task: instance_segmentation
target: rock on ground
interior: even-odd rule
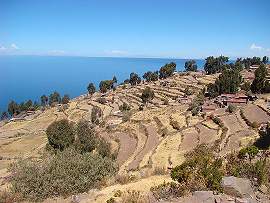
[[[240,198],[247,198],[254,197],[255,194],[252,188],[251,187],[250,181],[247,179],[241,178],[237,178],[232,176],[230,177],[226,177],[222,178],[222,184],[224,188],[224,192],[225,194]]]

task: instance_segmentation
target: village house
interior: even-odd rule
[[[211,112],[215,110],[216,109],[215,106],[202,106],[201,109],[202,112]]]
[[[231,99],[224,101],[224,104],[228,106],[231,104],[236,104],[238,106],[242,106],[246,104],[247,102],[247,100],[241,99]]]

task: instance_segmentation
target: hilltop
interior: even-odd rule
[[[104,184],[112,186],[99,192],[105,195],[97,197],[97,201],[103,202],[113,196],[110,189],[136,189],[147,193],[150,187],[160,184],[164,181],[171,181],[167,172],[168,168],[174,167],[183,163],[185,159],[184,154],[203,143],[207,143],[215,146],[216,156],[223,157],[233,151],[238,151],[251,145],[259,138],[259,128],[251,127],[247,121],[251,123],[257,122],[261,126],[265,126],[270,119],[268,107],[268,94],[260,95],[259,99],[238,104],[234,112],[230,113],[226,111],[228,106],[219,104],[218,98],[205,98],[201,109],[195,114],[189,110],[190,104],[197,98],[199,93],[210,83],[214,83],[220,73],[206,75],[204,71],[195,72],[174,72],[173,76],[151,82],[144,81],[138,85],[124,84],[117,85],[114,90],[103,93],[97,91],[91,96],[87,94],[73,99],[67,104],[47,109],[43,111],[37,111],[32,115],[26,116],[25,120],[5,123],[1,121],[0,133],[1,159],[0,178],[9,175],[6,171],[7,165],[12,162],[14,157],[20,154],[24,157],[40,157],[47,143],[46,130],[51,123],[63,119],[76,123],[82,119],[92,121],[92,109],[97,107],[102,113],[99,119],[100,124],[95,127],[96,132],[111,144],[113,151],[119,153],[115,162],[119,167],[119,174],[131,176],[139,182],[116,187],[112,183]],[[143,105],[141,97],[143,90],[147,87],[154,91],[154,97],[147,105]],[[244,69],[241,73],[244,79],[255,74]],[[124,103],[130,107],[130,111],[121,111]],[[152,174],[165,174],[154,178],[149,176]],[[99,193],[93,191],[85,197],[89,197]],[[8,185],[2,184],[1,191]],[[103,97],[106,103],[100,102]],[[144,184],[144,189],[139,185]],[[235,98],[241,97],[235,94]],[[1,178],[2,183],[6,179]]]

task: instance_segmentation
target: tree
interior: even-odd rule
[[[138,84],[141,82],[141,78],[138,76],[139,75],[133,72],[130,74],[130,76],[129,83],[133,86]]]
[[[106,90],[111,90],[113,87],[114,82],[111,80],[104,80],[106,81],[101,81],[99,85],[99,86],[101,93],[105,93],[108,91]]]
[[[244,59],[243,60],[244,65],[245,63],[245,68],[248,69],[250,68],[251,62],[251,58],[246,57],[248,58]]]
[[[151,90],[151,88],[147,87],[143,90],[141,97],[141,98],[144,104],[145,103],[147,107],[147,103],[153,99],[154,97],[154,90]]]
[[[159,74],[160,73],[159,77],[161,78],[159,79],[164,79],[168,77],[172,76],[173,73],[176,69],[176,64],[173,62],[172,62],[169,64],[166,63],[163,67],[160,68]]]
[[[238,88],[242,80],[242,78],[238,70],[236,69],[233,69],[229,70],[224,70],[221,75],[220,74],[218,80],[217,78],[214,84],[210,83],[207,85],[207,89],[210,96],[211,97],[213,98],[221,94],[235,94],[238,90]]]
[[[21,112],[27,111],[26,104],[25,106],[24,102],[21,102],[19,106],[20,113]]]
[[[97,146],[97,137],[94,131],[91,129],[89,124],[88,121],[84,120],[80,120],[75,127],[76,140],[75,141],[75,148],[82,153],[85,152],[92,152]]]
[[[35,110],[37,110],[39,106],[38,102],[36,101],[34,101],[33,108]]]
[[[253,93],[263,93],[263,91],[265,87],[266,75],[267,77],[268,72],[264,64],[261,64],[259,68],[256,69],[255,74],[255,78],[251,86],[251,89]]]
[[[7,111],[5,110],[3,110],[1,116],[1,120],[3,120],[7,118],[8,116]]]
[[[26,110],[30,110],[30,109],[32,106],[32,102],[33,101],[29,100],[25,103],[25,106]]]
[[[260,57],[256,57],[254,56],[251,60],[251,65],[260,65],[262,62]]]
[[[156,81],[158,80],[158,71],[154,71],[154,72],[149,71],[145,73],[144,72],[143,78],[146,79],[147,82]]]
[[[263,63],[266,64],[269,62],[269,58],[266,56],[264,56],[263,59]]]
[[[95,93],[95,89],[97,88],[95,88],[93,83],[89,83],[88,87],[87,88],[88,91],[91,96]]]
[[[227,61],[228,63],[229,57],[225,57],[221,55],[217,58],[212,57],[214,56],[210,56],[205,59],[206,61],[205,66],[204,64],[204,68],[207,74],[214,74],[222,71],[223,70],[227,69],[227,66],[225,64]]]
[[[48,98],[45,94],[41,96],[41,105],[44,105],[42,106],[46,105],[47,101],[48,103]]]
[[[17,103],[12,100],[8,105],[8,113],[13,117],[19,114],[19,108],[17,104]]]
[[[60,149],[58,150],[62,151],[66,148],[67,148],[71,145],[72,145],[75,139],[73,131],[73,127],[72,125],[68,120],[64,119],[65,120],[55,121],[49,125],[46,131],[46,133],[48,140],[49,144],[55,149]]]
[[[197,62],[193,60],[189,60],[191,61],[186,61],[185,64],[185,70],[188,71],[197,71],[197,65],[195,63]],[[194,64],[196,65],[193,65]]]
[[[241,86],[241,90],[248,91],[251,89],[251,85],[250,82],[246,81],[248,82],[244,82]]]
[[[63,98],[62,97],[62,102],[60,103],[65,104],[66,104],[70,101],[69,94],[65,94]]]
[[[59,93],[55,91],[54,94],[50,94],[49,99],[49,105],[52,105],[54,103],[58,103],[58,105],[61,101],[61,98]]]
[[[113,78],[113,82],[116,84],[118,81],[115,75]]]

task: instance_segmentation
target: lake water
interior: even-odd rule
[[[173,59],[151,58],[139,58],[93,57],[43,56],[0,56],[0,113],[8,108],[8,104],[12,99],[19,104],[22,102],[27,102],[30,98],[33,102],[37,100],[40,104],[40,98],[44,93],[47,97],[55,91],[60,92],[61,98],[65,94],[69,94],[70,98],[74,98],[80,95],[88,93],[87,87],[90,82],[93,82],[97,90],[100,81],[105,80],[111,80],[115,75],[118,80],[118,84],[129,78],[130,73],[134,72],[141,76],[146,72],[159,70],[162,66],[173,61],[177,64],[176,71],[183,71],[185,62],[190,59]],[[204,59],[196,60],[199,69],[203,69],[205,63]]]

